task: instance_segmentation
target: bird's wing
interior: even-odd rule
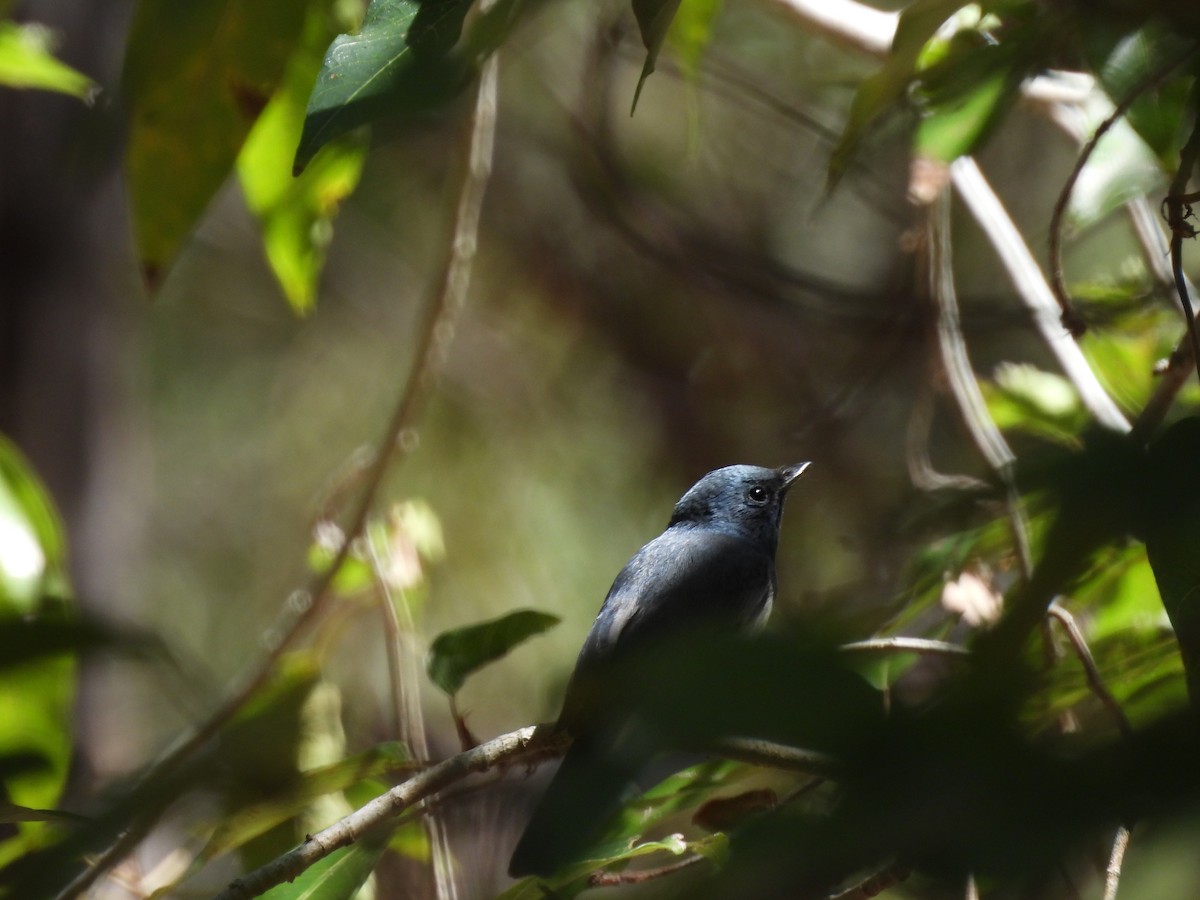
[[[581,651],[580,663],[585,665],[610,655],[616,648],[630,645],[662,631],[678,632],[707,622],[741,628],[751,626],[768,611],[774,592],[774,566],[770,555],[746,540],[727,533],[695,529],[677,530],[669,530],[641,549],[620,572],[610,590]]]

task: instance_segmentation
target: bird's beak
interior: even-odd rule
[[[810,467],[811,462],[806,461],[797,464],[781,467],[778,471],[783,480],[783,491],[788,490],[793,483]]]

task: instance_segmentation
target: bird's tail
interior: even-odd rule
[[[623,766],[616,765],[611,755],[598,750],[597,742],[585,736],[576,738],[533,812],[532,816],[513,853],[509,866],[509,875],[515,878],[531,875],[547,878],[569,863],[584,858],[588,849],[603,835],[604,827],[621,806],[624,792],[630,782],[630,775]]]

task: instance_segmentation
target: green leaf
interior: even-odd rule
[[[693,852],[719,864],[728,854],[728,838],[722,834],[710,835],[690,841],[680,834],[671,834],[657,840],[647,841],[631,846],[629,841],[599,849],[594,857],[571,865],[550,879],[528,878],[519,881],[498,897],[497,900],[545,900],[548,888],[554,897],[569,900],[589,887],[589,876],[594,872],[611,867],[619,868],[628,862],[646,856],[668,854],[676,858]]]
[[[1066,379],[1059,375],[1041,370],[1027,364],[1004,363],[997,367],[993,381],[980,383],[989,409],[998,427],[1034,434],[1070,447],[1078,446],[1078,435],[1088,418],[1074,389]]]
[[[1187,102],[1193,77],[1186,66],[1181,66],[1173,76],[1159,81],[1141,93],[1129,108],[1125,120],[1146,144],[1166,171],[1173,171],[1178,164],[1178,154],[1184,135],[1182,126],[1187,117]],[[1175,58],[1188,49],[1190,39],[1156,23],[1124,36],[1116,44],[1099,69],[1101,82],[1116,104],[1162,67],[1165,61]]]
[[[303,128],[306,98],[321,64],[321,52],[333,35],[324,9],[312,7],[301,44],[290,61],[282,83],[253,128],[237,160],[237,170],[249,208],[259,218],[267,259],[293,310],[304,315],[314,307],[318,279],[332,233],[332,224],[340,204],[357,186],[366,153],[366,140],[351,136],[327,145],[324,153],[298,177],[292,178],[292,157]]]
[[[831,188],[837,184],[870,125],[904,97],[915,75],[918,63],[927,43],[947,19],[968,3],[963,0],[916,0],[901,13],[890,53],[882,68],[861,83],[853,99],[843,134],[831,157],[828,169],[828,180]]]
[[[337,851],[315,864],[290,883],[281,884],[261,895],[272,900],[350,900],[369,878],[386,847],[379,842],[368,839]]]
[[[17,447],[0,436],[0,707],[3,723],[0,733],[0,757],[38,759],[38,765],[12,767],[0,773],[0,794],[17,805],[45,810],[54,806],[64,785],[71,751],[71,719],[76,671],[73,652],[108,640],[100,629],[69,621],[63,600],[69,592],[63,567],[65,555],[63,532],[50,498]],[[0,843],[0,866],[21,855],[41,840],[47,826],[27,821],[20,826],[20,838]]]
[[[427,668],[430,679],[448,694],[456,693],[470,674],[482,667],[501,658],[522,642],[545,631],[560,622],[559,617],[535,610],[519,610],[489,621],[442,633],[432,642]]]
[[[28,462],[12,442],[0,435],[0,612],[32,613],[37,611],[39,602],[46,593],[66,595],[66,579],[62,569],[65,557],[65,545],[62,527],[49,496],[37,478]]]
[[[927,110],[917,129],[914,144],[918,156],[949,163],[976,150],[1008,111],[1019,94],[1020,80],[1007,71],[997,71],[964,93]]]
[[[694,83],[698,78],[700,60],[712,39],[713,24],[722,9],[722,0],[683,0],[673,20],[667,39],[678,59],[685,78]]]
[[[631,116],[635,110],[645,81],[655,69],[656,61],[669,30],[673,19],[680,6],[680,0],[633,0],[632,4],[633,10],[647,55],[635,92],[631,108]]]
[[[53,56],[53,33],[43,26],[32,24],[18,24],[11,22],[0,22],[0,84],[15,88],[51,90],[75,96],[89,102],[98,88],[93,81]]]
[[[464,17],[473,0],[372,0],[360,32],[340,35],[330,44],[308,102],[306,116],[294,160],[294,171],[302,172],[320,148],[340,136],[382,117],[408,117],[440,107],[459,94],[475,71],[470,61],[450,53],[461,33]]]
[[[133,219],[140,257],[151,280],[172,260],[216,192],[229,175],[245,138],[277,87],[290,54],[298,42],[309,4],[295,0],[249,0],[233,3],[222,0],[195,0],[182,4],[167,0],[144,0],[138,6],[130,36],[123,81],[130,100],[131,122],[127,159]]]

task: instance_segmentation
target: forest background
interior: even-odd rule
[[[518,730],[553,718],[576,651],[615,571],[664,524],[672,502],[703,471],[732,462],[815,462],[789,502],[779,556],[780,594],[768,637],[666,656],[630,702],[691,738],[751,731],[789,739],[688,770],[632,804],[592,859],[555,877],[554,891],[661,896],[972,896],[1192,896],[1200,883],[1197,735],[1187,697],[1200,645],[1193,546],[1200,539],[1196,359],[1188,309],[1200,15],[1187,3],[661,1],[399,0],[48,2],[0,3],[0,766],[0,881],[9,896],[327,896],[542,897],[541,887],[502,876],[523,812],[542,784],[525,767],[563,749],[550,732]],[[392,798],[384,841],[351,814],[379,794]],[[889,716],[864,715],[838,674],[870,683]],[[784,750],[824,742],[841,750],[835,772]]]

